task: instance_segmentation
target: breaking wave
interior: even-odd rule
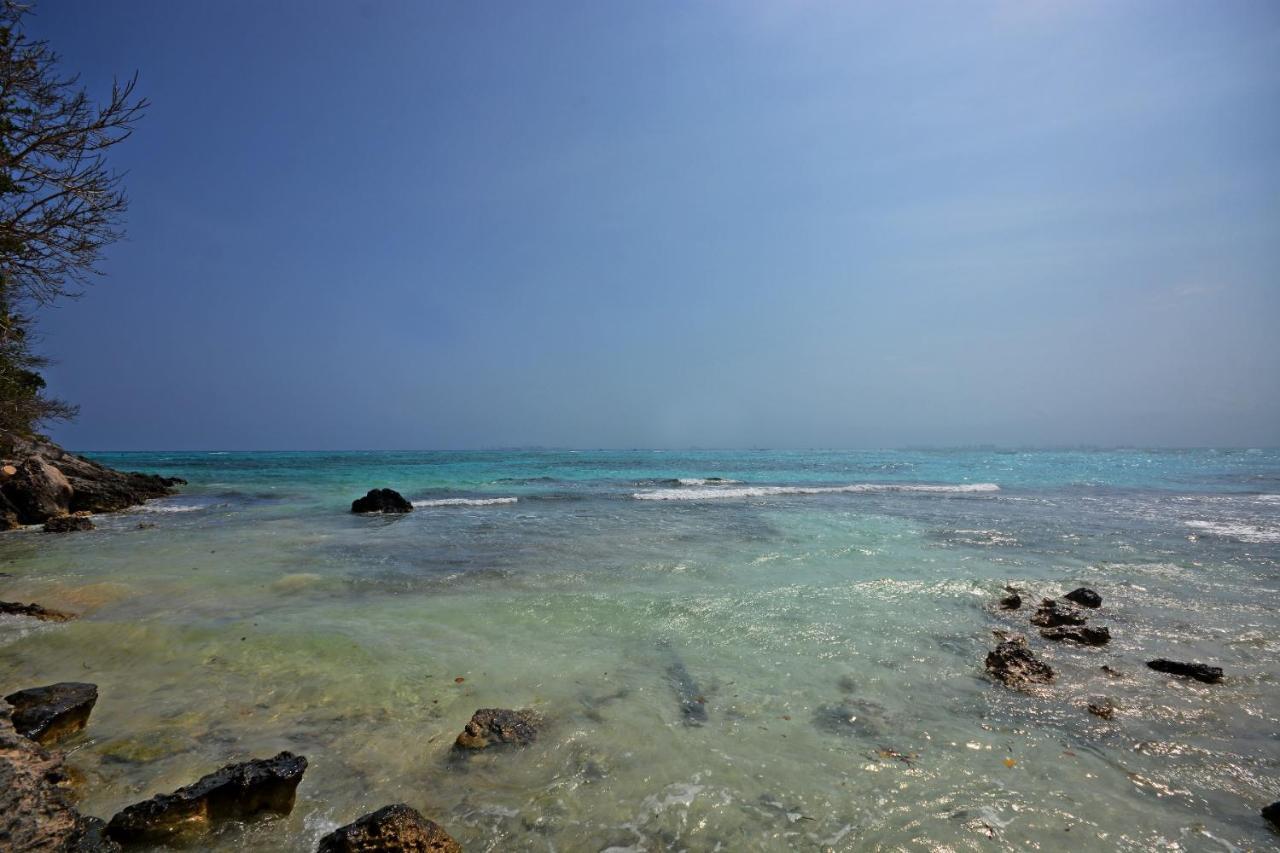
[[[412,505],[419,508],[461,506],[485,506],[517,503],[518,497],[499,497],[480,499],[454,498],[412,501]]]
[[[1235,539],[1242,542],[1259,544],[1280,542],[1280,528],[1270,527],[1239,522],[1219,522],[1203,520],[1190,520],[1183,522],[1188,526],[1215,536]]]
[[[999,485],[992,483],[983,483],[948,485],[866,483],[840,486],[755,486],[736,488],[695,488],[659,489],[634,493],[632,497],[638,500],[668,500],[679,501],[800,495],[855,493],[910,492],[935,493],[970,493],[999,491]]]

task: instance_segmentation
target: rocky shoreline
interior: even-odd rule
[[[132,472],[120,472],[71,453],[41,436],[24,437],[8,431],[0,431],[0,531],[31,525],[44,525],[47,532],[69,532],[93,528],[90,515],[123,510],[152,499],[172,494],[177,486],[185,484],[186,480]]]

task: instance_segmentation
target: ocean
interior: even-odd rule
[[[83,813],[102,816],[234,761],[291,749],[310,761],[291,816],[219,828],[207,849],[311,851],[322,834],[388,803],[405,801],[438,822],[470,851],[1115,850],[1262,850],[1278,843],[1258,812],[1280,794],[1280,450],[856,451],[560,451],[284,453],[86,453],[109,466],[187,478],[180,494],[96,521],[96,532],[54,536],[24,531],[0,535],[0,596],[83,613],[64,625],[0,616],[0,689],[92,680],[101,694],[87,730],[66,743]],[[1029,605],[1084,585],[1104,598],[1089,624],[1109,626],[1113,640],[1099,649],[1048,642],[1028,623]],[[450,745],[477,708],[533,708],[544,720],[536,744],[457,759]],[[1019,632],[1058,674],[1055,683],[1023,693],[993,682],[983,669],[997,631]],[[416,504],[408,516],[353,516],[349,503],[372,487],[394,487]],[[1227,678],[1212,686],[1151,671],[1144,662],[1161,657],[1221,665]],[[997,609],[1007,584],[1022,590],[1023,610]],[[1116,703],[1110,721],[1086,711],[1099,696]]]

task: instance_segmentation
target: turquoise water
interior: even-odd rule
[[[289,748],[312,761],[291,817],[225,828],[208,842],[216,850],[311,850],[322,833],[386,803],[405,800],[445,826],[469,850],[717,850],[1262,849],[1276,844],[1257,811],[1280,796],[1280,451],[1004,451],[871,452],[90,453],[112,466],[186,477],[183,493],[98,522],[97,532],[55,538],[22,531],[0,537],[0,598],[31,600],[85,614],[66,625],[0,620],[0,653],[6,689],[61,680],[94,680],[102,695],[88,730],[69,743],[84,812],[102,815],[232,761]],[[1021,585],[1028,601],[1087,584],[1102,593],[1112,644],[1096,650],[1044,643],[1018,614],[991,609],[1006,583]],[[450,761],[449,746],[474,709],[534,707],[546,720],[539,742],[524,750]],[[989,682],[981,664],[997,629],[1022,631],[1059,673],[1058,683],[1030,695]],[[373,487],[392,486],[419,505],[405,518],[351,516],[349,501]],[[1141,664],[1158,656],[1218,663],[1229,677],[1213,687],[1158,675]],[[1120,707],[1110,722],[1085,712],[1089,697],[1110,696]],[[685,717],[692,699],[706,720]]]

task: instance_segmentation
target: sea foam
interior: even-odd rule
[[[412,506],[421,508],[461,506],[485,506],[517,503],[518,497],[500,497],[496,498],[477,499],[455,498],[412,501]]]
[[[1240,522],[1221,522],[1202,520],[1189,520],[1184,522],[1188,526],[1215,536],[1235,539],[1242,542],[1258,544],[1267,543],[1280,543],[1280,528],[1268,527]]]
[[[751,486],[736,488],[695,488],[661,489],[634,493],[632,497],[638,500],[663,500],[680,501],[820,494],[901,492],[946,493],[970,493],[999,491],[999,485],[992,483],[946,485],[870,483],[837,486]]]

